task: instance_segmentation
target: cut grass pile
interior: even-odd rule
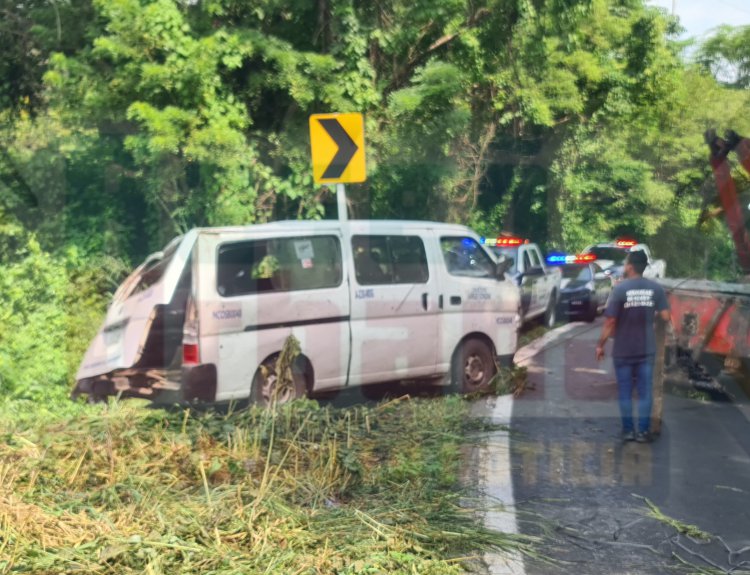
[[[527,543],[514,536],[484,530],[474,510],[460,504],[456,486],[461,463],[459,450],[467,420],[467,404],[457,396],[434,399],[403,399],[384,404],[337,409],[309,401],[296,402],[273,411],[254,408],[227,414],[155,410],[134,401],[116,402],[107,407],[79,406],[43,423],[21,418],[0,424],[0,573],[54,573],[179,574],[327,573],[452,574],[464,572],[468,559],[486,548],[525,550]]]

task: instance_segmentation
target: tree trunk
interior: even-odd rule
[[[327,53],[329,50],[332,42],[331,21],[331,10],[328,0],[317,0],[317,5],[318,17],[317,28],[314,37],[314,43],[319,41],[321,53]]]

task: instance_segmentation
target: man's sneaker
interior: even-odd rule
[[[635,432],[631,431],[626,431],[628,432],[623,432],[622,437],[623,442],[627,442],[634,441],[636,440],[636,436]]]
[[[650,434],[647,432],[639,432],[635,437],[635,441],[639,443],[650,443],[652,439],[651,438]]]

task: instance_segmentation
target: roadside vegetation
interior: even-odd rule
[[[466,418],[467,402],[456,395],[430,399],[400,399],[339,409],[309,401],[295,402],[271,411],[255,408],[224,413],[153,409],[137,401],[113,402],[110,406],[71,404],[46,420],[2,413],[0,456],[0,573],[28,572],[40,575],[66,572],[144,574],[369,573],[450,575],[468,571],[486,548],[531,552],[531,541],[484,529],[470,498],[456,490],[462,470],[460,448],[471,421]]]

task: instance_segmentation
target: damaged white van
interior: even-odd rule
[[[389,381],[431,380],[438,385],[454,384],[463,392],[485,387],[499,365],[509,365],[516,350],[520,300],[517,287],[504,277],[504,268],[486,252],[475,233],[463,226],[426,222],[358,221],[282,222],[250,226],[195,229],[173,240],[162,252],[150,255],[116,291],[102,327],[83,358],[73,395],[84,393],[95,399],[115,394],[170,400],[216,402],[248,398],[256,403],[281,402],[314,393]],[[290,334],[300,342],[300,353],[295,360],[293,383],[276,390],[275,360]]]

